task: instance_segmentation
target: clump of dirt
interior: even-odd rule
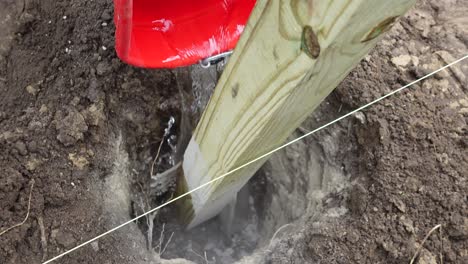
[[[220,220],[215,219],[191,231],[185,231],[175,222],[174,207],[166,207],[151,219],[145,218],[86,246],[58,261],[64,263],[189,263],[179,257],[202,263],[408,263],[427,232],[439,223],[443,229],[432,234],[424,244],[419,263],[436,263],[441,255],[444,263],[466,263],[468,243],[466,182],[467,118],[468,62],[463,62],[415,85],[409,90],[384,101],[275,155],[241,192],[230,234],[223,234]],[[179,71],[138,69],[119,62],[113,50],[112,1],[8,1],[0,3],[0,159],[0,232],[22,221],[28,212],[29,192],[34,179],[29,216],[24,224],[0,235],[0,263],[39,263],[97,235],[170,198],[170,192],[155,195],[149,191],[152,164],[157,154],[160,142],[164,141],[157,171],[166,170],[179,149],[170,146],[182,136],[187,83]],[[297,136],[434,70],[468,53],[468,23],[465,17],[468,7],[465,1],[429,1],[420,1],[416,8],[398,22],[389,34],[362,62],[297,132]],[[170,135],[163,137],[171,116],[176,121]],[[153,252],[174,260],[168,262]]]

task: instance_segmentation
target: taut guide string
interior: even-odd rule
[[[297,138],[274,149],[242,165],[211,180],[185,193],[162,204],[144,213],[105,232],[68,250],[42,263],[43,264],[50,263],[74,251],[99,239],[131,223],[166,206],[182,198],[223,178],[268,156],[315,133],[360,111],[409,87],[443,70],[468,58],[468,54],[461,58],[444,66],[439,69],[428,74],[414,81],[391,92],[350,112],[334,120],[311,131]]]

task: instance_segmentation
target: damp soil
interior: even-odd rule
[[[218,263],[404,263],[409,263],[425,235],[437,224],[443,225],[423,245],[418,263],[457,263],[468,262],[468,197],[467,178],[468,62],[462,62],[387,99],[274,155],[241,192],[229,233],[224,222],[217,218],[188,232],[178,225],[174,207],[166,207],[153,217],[151,243],[147,243],[149,224],[145,217],[60,259],[55,263]],[[151,164],[163,139],[159,172],[169,167],[174,150],[172,143],[184,137],[181,123],[185,102],[180,87],[187,90],[187,79],[177,71],[140,69],[123,64],[114,53],[112,1],[5,0],[0,6],[0,232],[26,219],[24,223],[0,235],[0,263],[41,263],[93,237],[170,198],[173,185],[161,192],[151,193]],[[396,23],[391,31],[291,137],[296,137],[468,53],[468,2],[461,0],[421,1],[403,18]],[[170,136],[163,137],[170,118],[176,120]]]

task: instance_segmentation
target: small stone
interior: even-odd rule
[[[93,104],[83,112],[83,116],[84,116],[88,125],[93,126],[99,126],[106,118],[103,108],[104,108],[103,102],[99,102],[98,104]]]
[[[396,57],[395,57],[391,59],[392,63],[396,66],[405,67],[410,63],[412,59],[410,55],[401,55]]]
[[[353,116],[360,121],[361,124],[365,124],[366,123],[366,119],[365,115],[361,112],[355,112]]]
[[[109,72],[111,68],[110,67],[108,63],[103,61],[99,63],[98,64],[96,68],[96,73],[101,76]]]
[[[17,149],[20,154],[20,155],[24,156],[27,155],[28,151],[27,151],[25,143],[22,141],[17,141],[15,144],[15,148]]]
[[[414,233],[413,221],[403,216],[401,216],[400,219],[400,223],[403,225],[407,232],[412,233]]]
[[[386,252],[387,252],[394,258],[398,257],[399,253],[400,253],[399,251],[391,241],[386,242],[384,241],[380,241],[379,243]]]
[[[108,10],[104,10],[102,14],[101,15],[101,19],[103,19],[105,21],[109,21],[113,18],[112,17],[109,11]]]
[[[72,234],[63,232],[58,232],[56,235],[56,241],[57,243],[65,248],[69,248],[74,245],[75,245],[76,241],[76,240]]]
[[[95,242],[91,242],[91,246],[95,252],[98,252],[99,250],[99,245],[98,241],[93,241]]]
[[[25,86],[27,87],[25,88],[28,93],[34,95],[36,95],[38,91],[38,89],[31,85],[27,85],[29,86]]]
[[[48,111],[48,107],[44,104],[42,105],[41,106],[39,110],[40,113],[44,113]]]
[[[78,156],[78,155],[74,153],[70,153],[69,155],[69,159],[73,164],[76,167],[81,170],[85,168],[89,163],[89,162],[86,158],[82,156]]]
[[[439,162],[445,165],[447,165],[448,164],[450,160],[448,154],[446,153],[436,153],[437,159]]]
[[[60,142],[66,146],[70,146],[74,144],[79,140],[83,139],[84,135],[83,133],[87,131],[88,127],[82,114],[76,111],[72,111],[62,120],[57,120],[57,127],[58,133],[57,138]]]
[[[41,164],[40,160],[39,160],[35,158],[31,158],[26,164],[26,168],[28,171],[32,171],[36,170],[37,167]]]
[[[353,231],[348,232],[346,236],[347,240],[353,243],[357,243],[360,239],[360,237],[359,233],[353,230]]]
[[[44,128],[44,126],[41,122],[37,121],[33,121],[35,120],[31,121],[28,125],[28,129],[33,131],[40,130]]]
[[[87,155],[91,157],[94,157],[95,154],[93,150],[92,149],[88,149],[86,152]]]
[[[406,206],[400,199],[396,198],[395,197],[392,201],[392,202],[398,210],[399,210],[404,213],[406,212]]]
[[[69,104],[73,106],[77,106],[78,105],[80,101],[80,97],[76,96],[70,101],[70,102]]]

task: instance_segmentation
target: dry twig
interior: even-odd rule
[[[154,224],[154,220],[157,215],[158,212],[155,212],[146,216],[147,220],[148,229],[147,233],[148,243],[148,249],[150,249],[152,248],[153,232]]]
[[[162,245],[163,239],[164,239],[165,223],[163,223],[162,230],[160,234],[159,245],[159,255],[161,255]]]
[[[274,240],[280,231],[289,226],[293,224],[289,223],[287,224],[286,224],[278,228],[275,232],[270,240],[269,246],[271,246],[272,241]]]
[[[30,209],[32,194],[32,192],[34,185],[35,182],[33,178],[31,181],[31,186],[29,195],[28,204],[27,213],[23,221],[8,228],[0,232],[0,236],[13,229],[22,225],[26,222],[28,218],[30,213]]]
[[[440,263],[443,264],[443,253],[444,245],[443,241],[442,226],[440,226],[439,233],[440,238],[439,236],[439,238],[441,242],[441,246],[439,254],[440,258]]]
[[[205,263],[205,264],[209,264],[209,261],[207,257],[206,251],[204,251],[204,257],[191,248],[191,249],[188,250],[190,251],[194,254],[199,257],[206,262]]]
[[[47,259],[47,242],[46,238],[45,229],[42,216],[38,216],[37,219],[38,225],[40,230],[41,238],[41,246],[43,251],[43,255],[42,259],[43,261]]]
[[[150,171],[150,176],[153,177],[154,175],[154,167],[158,158],[159,158],[160,153],[163,143],[164,143],[165,135],[163,135],[163,137],[161,141],[160,142],[157,153],[152,163]]]
[[[172,232],[170,237],[169,238],[160,254],[160,256],[164,253],[168,246],[174,234],[174,232]]]
[[[154,167],[158,158],[159,158],[160,152],[163,144],[167,136],[169,136],[171,129],[175,121],[176,120],[172,117],[171,117],[168,122],[167,127],[165,130],[159,145],[157,153],[155,158],[152,163],[150,173],[151,175],[149,176],[153,177],[154,175]],[[157,173],[157,170],[156,171]]]
[[[410,264],[413,264],[416,259],[419,255],[422,249],[424,244],[426,241],[434,231],[441,227],[441,224],[438,224],[429,231],[422,241],[420,245],[416,251],[410,262]]]

